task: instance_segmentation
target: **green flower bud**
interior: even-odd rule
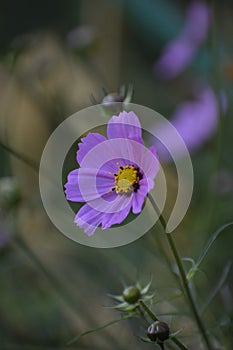
[[[19,185],[16,179],[12,177],[4,177],[0,178],[0,208],[5,214],[5,212],[9,212],[9,210],[16,208],[18,204],[19,204],[21,199],[21,195],[19,187]]]
[[[133,304],[137,302],[141,297],[141,293],[139,289],[135,286],[128,286],[123,292],[123,296],[124,300],[130,304]]]
[[[167,324],[168,323],[157,321],[153,323],[148,327],[147,334],[148,338],[152,341],[155,341],[162,342],[169,338],[169,328]]]

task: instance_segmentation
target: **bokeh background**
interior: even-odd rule
[[[155,293],[153,309],[176,330],[183,327],[181,338],[191,349],[202,349],[196,327],[192,320],[172,274],[168,271],[164,255],[156,239],[160,232],[151,232],[132,244],[116,249],[96,249],[82,246],[70,240],[57,231],[47,217],[40,199],[38,183],[38,166],[43,148],[50,134],[68,116],[94,103],[101,103],[105,95],[115,93],[122,98],[120,88],[133,86],[134,93],[132,102],[148,106],[174,122],[189,147],[192,157],[195,180],[193,200],[184,220],[175,233],[182,256],[196,259],[204,244],[213,232],[233,218],[233,179],[232,142],[233,124],[232,111],[233,61],[232,26],[233,4],[229,1],[139,0],[86,0],[54,1],[2,0],[0,6],[0,229],[0,349],[25,350],[32,349],[65,349],[67,341],[85,330],[97,327],[120,316],[107,294],[121,294],[124,283],[129,286],[139,279],[144,285],[152,278],[152,289]],[[202,307],[208,304],[203,317],[218,349],[232,349],[232,329],[233,307],[231,259],[232,261],[232,228],[228,227],[213,245],[194,280]],[[151,349],[157,346],[142,343],[138,337],[145,335],[145,325],[137,319],[114,325],[98,333],[87,335],[69,349]],[[168,215],[176,195],[176,173],[174,165],[161,152],[161,159],[169,184],[169,192],[165,216]]]

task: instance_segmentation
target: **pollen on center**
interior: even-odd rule
[[[115,176],[115,185],[114,189],[117,194],[121,194],[131,192],[134,190],[134,186],[139,182],[139,173],[137,169],[133,166],[129,165],[123,167],[121,166],[118,171],[114,176]]]

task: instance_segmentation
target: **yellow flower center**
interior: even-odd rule
[[[118,171],[114,176],[115,176],[115,187],[113,188],[117,194],[122,194],[132,192],[134,189],[134,185],[138,183],[139,181],[139,175],[138,170],[133,166],[129,165],[122,167],[121,165]]]

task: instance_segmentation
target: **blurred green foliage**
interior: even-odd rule
[[[195,178],[195,185],[192,203],[185,219],[175,233],[182,255],[197,258],[204,243],[215,230],[232,219],[233,206],[232,117],[232,75],[226,63],[232,64],[232,4],[226,2],[216,3],[214,27],[208,40],[191,66],[179,77],[169,82],[160,80],[153,75],[152,66],[163,45],[178,34],[183,24],[187,1],[134,1],[114,1],[110,0],[86,1],[7,1],[3,0],[0,6],[1,95],[0,130],[0,140],[38,164],[43,147],[49,134],[67,116],[91,104],[91,94],[99,102],[103,99],[102,86],[109,92],[117,92],[122,84],[133,83],[135,92],[133,102],[146,105],[169,117],[178,104],[192,95],[192,80],[197,77],[205,79],[217,90],[224,87],[228,101],[228,109],[226,115],[220,119],[220,126],[216,135],[192,156]],[[186,323],[187,341],[191,349],[198,349],[198,340],[193,325],[188,316],[188,309],[179,297],[172,305],[168,300],[176,297],[178,291],[174,277],[168,270],[155,234],[151,232],[139,240],[127,246],[114,249],[95,249],[78,245],[57,232],[47,218],[39,197],[37,174],[30,166],[0,147],[0,177],[11,176],[18,180],[22,197],[16,208],[9,208],[6,214],[0,207],[0,221],[6,227],[0,233],[0,238],[7,234],[11,239],[4,248],[0,246],[0,344],[2,349],[63,349],[68,340],[85,330],[105,323],[109,320],[119,317],[116,311],[102,306],[113,306],[106,293],[120,294],[122,289],[121,280],[125,280],[127,285],[132,284],[139,278],[144,285],[152,274],[158,313],[174,321],[176,328]],[[232,229],[229,228],[214,244],[202,267],[205,272],[199,272],[195,277],[203,305],[207,294],[213,289],[226,265],[232,258]],[[114,349],[132,349],[153,348],[148,344],[143,344],[134,336],[138,326],[137,322],[125,321],[101,332],[85,337],[75,349],[109,349],[114,343]],[[206,318],[217,339],[230,335],[232,324],[232,270],[225,284],[207,310]],[[82,24],[95,28],[94,44],[83,55],[77,50],[72,51],[67,42],[67,33]],[[69,153],[63,180],[75,162],[76,144]],[[173,165],[166,165],[166,172],[171,180],[176,183],[176,173]],[[171,202],[175,195],[175,189],[171,189]],[[231,349],[232,345],[229,340],[225,349]]]

